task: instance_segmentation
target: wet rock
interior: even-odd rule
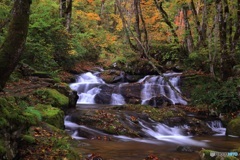
[[[155,107],[160,106],[166,106],[173,103],[172,102],[170,99],[163,95],[159,95],[161,96],[154,97],[149,100],[148,99],[145,103],[147,104]]]
[[[125,73],[123,71],[115,70],[104,70],[106,71],[102,71],[99,76],[107,83],[113,83],[120,82],[124,82],[125,77]]]
[[[119,91],[121,94],[125,99],[126,103],[130,103],[134,104],[136,101],[137,103],[141,102],[141,96],[142,84],[138,83],[128,83],[130,84],[125,84],[121,86],[120,91]]]
[[[126,78],[125,76],[127,82],[136,82],[143,78],[145,75],[134,75],[126,74]]]
[[[69,98],[69,103],[68,107],[70,108],[74,108],[76,105],[78,98],[77,92],[76,91],[72,91],[69,87],[68,84],[64,83],[58,83],[56,84],[52,87],[62,94]]]
[[[195,151],[190,147],[188,146],[178,146],[176,149],[176,151],[181,152],[189,152],[190,153]]]
[[[111,98],[113,91],[113,87],[107,85],[104,85],[100,86],[101,91],[100,92],[100,93],[97,94],[94,99],[95,103],[100,104],[111,104]]]
[[[208,127],[205,121],[191,117],[188,117],[186,120],[186,125],[190,127],[187,130],[187,132],[191,135],[212,135],[216,132],[212,131],[212,129]]]

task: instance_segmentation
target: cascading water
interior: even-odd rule
[[[167,83],[162,76],[147,76],[139,81],[139,82],[145,83],[144,84],[143,87],[141,94],[142,102],[142,104],[147,104],[148,101],[153,98],[161,96],[167,97],[170,101],[171,99],[172,104],[181,104],[186,105],[187,103],[184,99],[175,92]],[[180,78],[179,74],[173,73],[167,73],[169,74],[164,74],[165,77],[168,77],[169,81],[175,89],[179,92],[180,92],[180,90],[178,86],[180,79]]]
[[[82,74],[77,78],[76,83],[74,83],[70,84],[70,88],[75,91],[77,91],[79,98],[77,102],[77,103],[82,104],[93,104],[95,103],[94,98],[100,91],[101,89],[100,90],[99,86],[106,83],[100,78],[96,76],[97,74],[98,73],[92,74],[91,72],[87,72],[87,73]]]
[[[224,136],[226,132],[226,128],[224,128],[221,121],[219,120],[215,120],[207,122],[207,125],[215,132],[217,133],[214,135],[219,136]]]
[[[152,146],[151,150],[161,146],[157,151],[157,152],[173,154],[173,150],[178,146],[189,146],[194,148],[211,147],[211,143],[215,143],[212,138],[216,138],[220,139],[225,134],[226,130],[222,125],[221,121],[217,120],[207,122],[208,127],[216,132],[216,136],[204,137],[206,136],[192,137],[190,135],[191,125],[187,126],[182,123],[178,126],[170,127],[162,123],[146,118],[146,114],[141,114],[135,111],[121,110],[122,106],[117,107],[114,105],[122,105],[126,103],[136,102],[149,105],[149,102],[155,99],[158,100],[162,98],[165,98],[173,104],[180,104],[185,105],[188,103],[180,96],[165,82],[161,76],[147,76],[135,83],[125,83],[121,82],[113,84],[106,84],[98,75],[98,73],[88,73],[80,74],[75,83],[70,85],[71,89],[77,91],[79,98],[77,103],[82,105],[78,105],[76,109],[70,111],[68,116],[66,116],[64,121],[66,129],[73,139],[86,139],[82,141],[89,142],[88,139],[94,139],[104,137],[110,137],[111,141],[99,141],[95,143],[104,142],[99,147],[104,150],[104,153],[111,153],[119,143],[124,144],[124,147],[118,152],[113,152],[115,157],[116,153],[119,155],[124,154],[118,159],[127,159],[126,155],[123,151],[131,152],[130,159],[134,159],[131,156],[133,156],[132,152],[137,151],[136,146],[141,146],[145,149],[139,151],[136,155],[142,153],[146,154],[147,150],[146,146]],[[169,74],[164,74],[169,80],[176,90],[180,92],[179,83],[181,74],[177,73],[167,73]],[[95,122],[100,121],[101,123],[101,116],[105,116],[108,121],[103,121],[104,127],[108,126],[108,129],[113,129],[120,132],[108,132],[108,130],[94,126]],[[130,127],[138,136],[132,136],[132,134],[121,134]],[[123,124],[118,127],[111,124],[118,122]],[[94,146],[90,153],[99,151]],[[108,150],[102,146],[108,146],[110,144]],[[136,159],[143,159],[143,157],[138,156]],[[135,97],[129,101],[129,96]],[[109,123],[108,120],[114,120],[113,122]],[[95,105],[83,105],[85,104],[97,104]],[[111,104],[109,105],[97,105],[99,104]],[[224,138],[224,148],[226,142]],[[118,120],[114,121],[116,116]],[[188,159],[192,158],[190,154]],[[135,98],[139,98],[135,102]],[[86,114],[82,114],[85,110]],[[115,146],[111,146],[114,142]],[[133,144],[132,149],[131,146],[129,144]],[[125,146],[130,146],[129,149]],[[169,147],[172,147],[169,152]],[[177,154],[177,157],[181,154]]]
[[[77,102],[79,104],[96,104],[96,99],[95,101],[96,94],[98,99],[97,103],[101,102],[101,104],[122,105],[126,103],[126,94],[121,93],[121,88],[128,83],[106,84],[101,78],[97,76],[97,73],[94,74],[90,72],[82,74],[77,78],[76,83],[71,84],[70,87],[73,90],[77,91],[79,98]],[[181,104],[185,105],[188,103],[172,89],[164,79],[162,76],[147,76],[133,84],[138,84],[142,86],[140,98],[142,104],[149,104],[150,99],[167,99],[170,103],[175,104]],[[180,73],[169,73],[163,75],[169,78],[169,82],[171,83],[173,87],[180,92],[178,85],[180,80]],[[105,90],[101,89],[105,87]],[[158,104],[152,104],[155,106]]]

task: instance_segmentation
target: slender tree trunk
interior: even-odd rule
[[[233,59],[228,51],[227,33],[228,27],[229,10],[228,5],[226,0],[216,0],[216,8],[218,13],[219,23],[219,34],[221,53],[221,76],[222,80],[226,81],[228,78],[232,76],[232,68],[235,64]]]
[[[193,51],[194,47],[194,46],[191,30],[190,25],[188,19],[188,6],[183,6],[182,10],[183,10],[184,25],[185,27],[185,42],[186,48],[187,48],[189,53],[191,53]]]
[[[72,0],[60,0],[59,3],[59,7],[60,17],[63,18],[63,22],[62,22],[68,32],[70,31],[71,22],[72,12]]]
[[[59,12],[61,18],[65,19],[66,3],[66,0],[60,0],[59,3],[60,3],[59,6],[59,10],[60,14]]]
[[[11,74],[14,70],[18,63],[23,52],[27,35],[28,29],[29,20],[30,8],[30,1],[28,0],[15,0],[12,12],[12,17],[9,26],[8,33],[4,42],[0,48],[0,77],[1,75],[0,82],[0,89],[1,91],[4,87]]]
[[[207,36],[206,37],[207,28],[207,2],[208,1],[204,0],[204,5],[202,13],[202,22],[201,24],[198,16],[198,12],[197,11],[194,3],[193,0],[191,0],[190,6],[191,8],[194,19],[195,25],[196,25],[196,29],[198,34],[198,42],[197,46],[198,48],[202,46],[205,46],[206,45],[206,41],[205,43]],[[199,1],[199,5],[201,5],[200,3]]]
[[[67,8],[65,13],[66,15],[66,22],[65,26],[67,31],[70,32],[71,27],[70,29],[71,24],[72,12],[72,0],[67,0]]]

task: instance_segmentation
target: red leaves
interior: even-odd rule
[[[92,153],[94,154],[89,154],[87,158],[84,160],[103,160],[103,159],[100,155],[96,154]]]
[[[158,160],[160,159],[156,156],[152,154],[148,155],[144,160]]]

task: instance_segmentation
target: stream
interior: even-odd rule
[[[78,149],[87,157],[94,153],[101,156],[105,160],[142,160],[150,155],[154,155],[164,160],[190,160],[200,160],[199,152],[202,148],[214,150],[220,152],[227,152],[239,147],[240,141],[238,138],[230,137],[225,136],[226,129],[222,125],[221,121],[217,119],[213,120],[204,121],[206,127],[215,134],[209,135],[202,135],[194,136],[189,132],[190,128],[189,124],[182,124],[169,126],[164,123],[156,121],[147,116],[143,113],[136,113],[133,111],[128,111],[124,110],[124,105],[130,103],[157,106],[163,106],[167,104],[174,105],[187,105],[186,101],[168,86],[161,76],[147,76],[135,82],[127,82],[123,80],[113,84],[108,84],[99,76],[100,72],[91,73],[91,71],[78,76],[75,83],[70,84],[71,89],[77,91],[79,97],[76,108],[68,111],[68,114],[65,118],[65,127],[67,132],[75,139],[79,142]],[[165,75],[176,89],[181,93],[179,85],[181,73],[167,73]],[[96,123],[100,121],[109,128],[116,131],[121,128],[119,132],[108,133],[102,128],[97,127]],[[105,117],[106,119],[117,118],[118,123],[121,123],[121,127],[117,128],[110,125],[116,122],[116,120],[108,122],[102,121]],[[95,114],[104,115],[103,119],[96,119]],[[128,134],[124,134],[126,129],[129,129]]]

